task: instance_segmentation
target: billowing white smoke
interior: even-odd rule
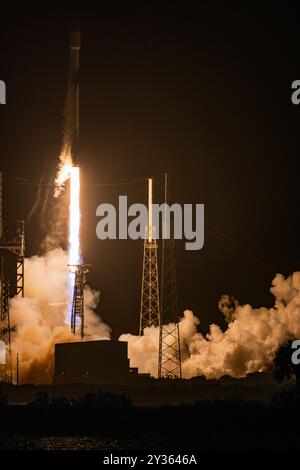
[[[249,305],[239,305],[237,301],[227,296],[223,296],[219,303],[219,307],[223,313],[228,323],[227,329],[223,332],[218,325],[212,324],[209,332],[205,337],[196,330],[200,320],[190,311],[185,311],[180,323],[180,330],[182,354],[182,373],[184,378],[188,378],[198,375],[202,375],[209,379],[215,379],[227,375],[238,378],[254,372],[266,370],[270,365],[276,351],[287,339],[300,338],[300,272],[296,272],[286,279],[281,274],[277,274],[274,279],[270,290],[275,298],[274,306],[270,308],[253,308]],[[138,367],[140,372],[149,373],[153,376],[157,376],[158,350],[158,328],[151,327],[145,330],[144,336],[138,337],[129,334],[120,336],[120,340],[128,340],[130,361],[132,367]]]
[[[36,256],[25,260],[26,280],[25,292],[26,298],[12,298],[10,306],[11,327],[16,327],[12,335],[12,346],[13,370],[15,366],[15,358],[17,353],[19,354],[20,376],[21,383],[49,383],[52,379],[54,360],[54,343],[73,341],[79,340],[70,332],[70,326],[66,324],[66,318],[68,297],[67,286],[68,255],[61,249],[55,249],[42,256]],[[85,291],[85,322],[88,335],[87,339],[102,339],[110,337],[110,329],[94,312],[99,300],[99,293],[86,286]]]

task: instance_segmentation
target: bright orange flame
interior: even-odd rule
[[[80,176],[79,167],[73,166],[71,169],[71,174],[70,195],[69,218],[69,264],[79,264],[81,260],[80,251],[80,217],[81,219],[80,210]]]
[[[80,241],[80,221],[81,217],[80,210],[80,172],[78,166],[72,166],[70,173],[70,194],[69,217],[69,245],[68,249],[69,265],[81,264]],[[75,275],[75,269],[70,268],[68,280],[69,306],[68,315],[68,323],[71,323],[71,315]]]

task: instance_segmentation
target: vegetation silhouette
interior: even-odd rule
[[[63,397],[50,399],[46,392],[39,393],[31,403],[22,405],[12,405],[3,400],[0,412],[1,420],[6,423],[5,432],[0,433],[0,449],[7,448],[11,442],[24,448],[35,448],[41,438],[44,447],[49,440],[49,446],[55,436],[62,442],[68,440],[75,443],[83,439],[86,445],[105,442],[106,448],[111,444],[115,448],[117,442],[122,442],[122,448],[185,449],[211,450],[234,449],[300,449],[300,439],[298,427],[300,416],[299,403],[283,396],[269,404],[238,399],[198,400],[193,403],[174,406],[135,406],[131,398],[125,395],[101,391],[97,393],[89,393],[78,399]]]

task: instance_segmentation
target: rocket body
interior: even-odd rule
[[[79,29],[70,33],[70,58],[69,81],[68,89],[70,108],[69,110],[70,114],[68,118],[70,121],[70,127],[71,133],[70,138],[71,154],[74,165],[78,165],[79,161],[79,77],[80,57],[81,35]]]

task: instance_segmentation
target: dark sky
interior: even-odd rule
[[[202,6],[197,9],[170,2],[156,10],[151,1],[140,7],[124,2],[106,7],[75,6],[75,11],[59,6],[47,11],[44,6],[2,9],[0,32],[0,78],[7,84],[7,104],[0,107],[0,155],[2,171],[35,182],[43,174],[46,179],[51,177],[61,147],[62,117],[68,70],[68,32],[75,25],[81,28],[82,34],[80,92],[81,120],[80,153],[83,184],[82,196],[83,222],[82,240],[85,260],[93,265],[88,282],[102,294],[99,311],[116,336],[123,331],[138,332],[142,260],[142,243],[138,241],[99,241],[96,237],[96,206],[102,202],[114,202],[120,194],[127,194],[131,202],[145,201],[146,189],[144,182],[120,186],[89,186],[93,183],[112,183],[169,172],[174,195],[183,203],[204,203],[207,223],[205,227],[205,247],[199,252],[185,252],[182,242],[177,244],[176,255],[180,308],[192,308],[201,319],[203,332],[211,322],[223,323],[216,305],[221,294],[227,293],[256,306],[271,305],[270,283],[277,271],[287,275],[298,269],[300,264],[299,185],[299,142],[300,108],[291,104],[291,82],[300,78],[299,38],[296,12],[268,8],[255,11],[222,9]],[[37,186],[20,184],[11,177],[6,182],[6,218],[26,218],[36,198]],[[35,254],[42,238],[38,212],[27,228],[27,255]]]

